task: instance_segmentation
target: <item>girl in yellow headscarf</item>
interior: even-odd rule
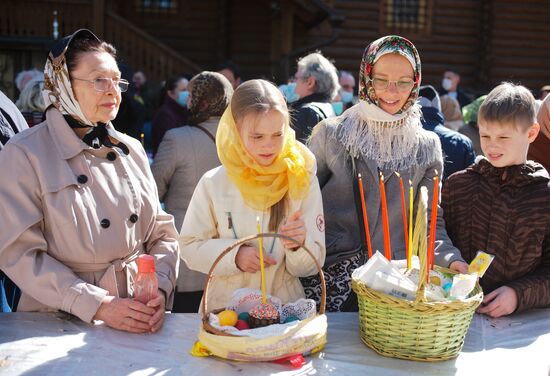
[[[315,157],[307,148],[296,140],[294,132],[289,126],[289,113],[283,96],[274,85],[264,80],[252,80],[244,83],[237,88],[228,107],[220,121],[216,137],[217,150],[222,166],[207,172],[198,183],[186,214],[179,239],[182,258],[191,269],[207,273],[215,260],[224,249],[234,243],[236,239],[256,234],[257,230],[256,217],[261,218],[261,232],[277,232],[294,238],[298,243],[269,238],[264,240],[264,255],[266,287],[267,293],[280,298],[283,304],[304,297],[304,291],[298,278],[317,273],[314,262],[300,246],[304,245],[313,252],[321,266],[325,260],[324,221],[321,194],[316,175]],[[233,250],[223,258],[216,268],[209,289],[208,303],[210,308],[224,308],[235,289],[247,287],[260,288],[260,261],[257,243],[250,243]]]

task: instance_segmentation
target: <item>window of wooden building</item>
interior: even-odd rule
[[[418,36],[431,36],[433,5],[433,0],[380,0],[380,30],[381,34],[404,34]]]
[[[178,5],[178,0],[136,0],[136,8],[138,11],[160,13],[171,13],[177,11]]]

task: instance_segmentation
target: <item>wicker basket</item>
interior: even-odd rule
[[[217,314],[224,309],[208,312],[208,289],[216,266],[223,257],[233,249],[258,238],[280,238],[290,240],[295,240],[282,234],[269,233],[263,233],[241,239],[224,250],[216,259],[210,269],[204,289],[204,294],[202,302],[202,323],[199,338],[213,355],[233,360],[248,361],[267,361],[279,359],[292,355],[313,353],[322,349],[326,343],[326,315],[325,317],[326,291],[325,280],[321,267],[310,250],[303,246],[302,247],[314,261],[320,277],[322,292],[319,312],[313,317],[303,320],[295,331],[290,331],[281,337],[270,340],[239,336],[219,330],[211,325],[208,320],[209,313]],[[249,351],[236,351],[237,347],[242,346],[244,340]],[[271,348],[268,352],[255,353],[256,348]],[[316,333],[312,328],[322,327],[322,333]]]
[[[381,355],[411,360],[426,361],[439,361],[456,357],[461,350],[473,315],[483,298],[483,292],[478,283],[468,297],[463,300],[436,302],[428,302],[425,296],[425,289],[427,268],[426,251],[426,235],[427,190],[422,186],[415,228],[415,237],[416,252],[419,256],[420,264],[420,284],[417,290],[415,301],[401,299],[373,290],[356,278],[352,278],[352,288],[357,294],[359,310],[360,338],[363,342]],[[456,274],[455,272],[435,265],[434,269],[448,273]]]
[[[360,332],[361,340],[368,346],[382,355],[404,359],[426,361],[436,361],[445,360],[457,356],[461,349],[473,315],[483,298],[483,294],[478,283],[474,290],[466,300],[447,302],[428,302],[423,298],[424,292],[424,287],[418,289],[415,301],[404,300],[373,290],[360,281],[352,280],[352,286],[358,297]],[[450,273],[450,270],[436,267],[434,268]]]

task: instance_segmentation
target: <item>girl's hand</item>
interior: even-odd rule
[[[288,218],[288,219],[284,224],[280,226],[279,231],[280,234],[288,236],[293,238],[299,243],[285,239],[281,239],[283,246],[288,249],[295,250],[303,245],[305,241],[307,232],[306,230],[305,223],[301,218],[302,212],[298,210]]]
[[[136,333],[143,333],[151,331],[150,323],[153,318],[155,313],[155,309],[147,306],[139,301],[127,298],[117,298],[113,296],[107,296],[104,299],[93,319],[103,321],[108,326],[115,329]]]
[[[482,304],[477,310],[478,313],[482,313],[495,318],[507,315],[513,313],[517,307],[517,296],[515,290],[507,286],[502,286],[484,297]]]
[[[166,300],[164,291],[159,289],[158,294],[156,298],[152,299],[147,303],[147,307],[154,308],[155,312],[149,322],[150,327],[150,331],[153,333],[157,332],[162,326],[164,321],[165,311],[165,300]]]
[[[238,268],[242,271],[251,273],[255,273],[260,270],[260,260],[259,251],[255,247],[245,244],[240,246],[240,247],[235,258],[235,262]],[[264,253],[263,257],[264,261],[264,266],[268,267],[277,263],[276,260],[266,254],[264,248]]]

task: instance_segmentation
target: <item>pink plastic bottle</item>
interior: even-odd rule
[[[155,259],[153,256],[144,254],[139,256],[137,261],[138,267],[138,271],[134,285],[134,299],[144,304],[146,304],[152,299],[156,297],[158,293],[158,282],[155,270]]]

